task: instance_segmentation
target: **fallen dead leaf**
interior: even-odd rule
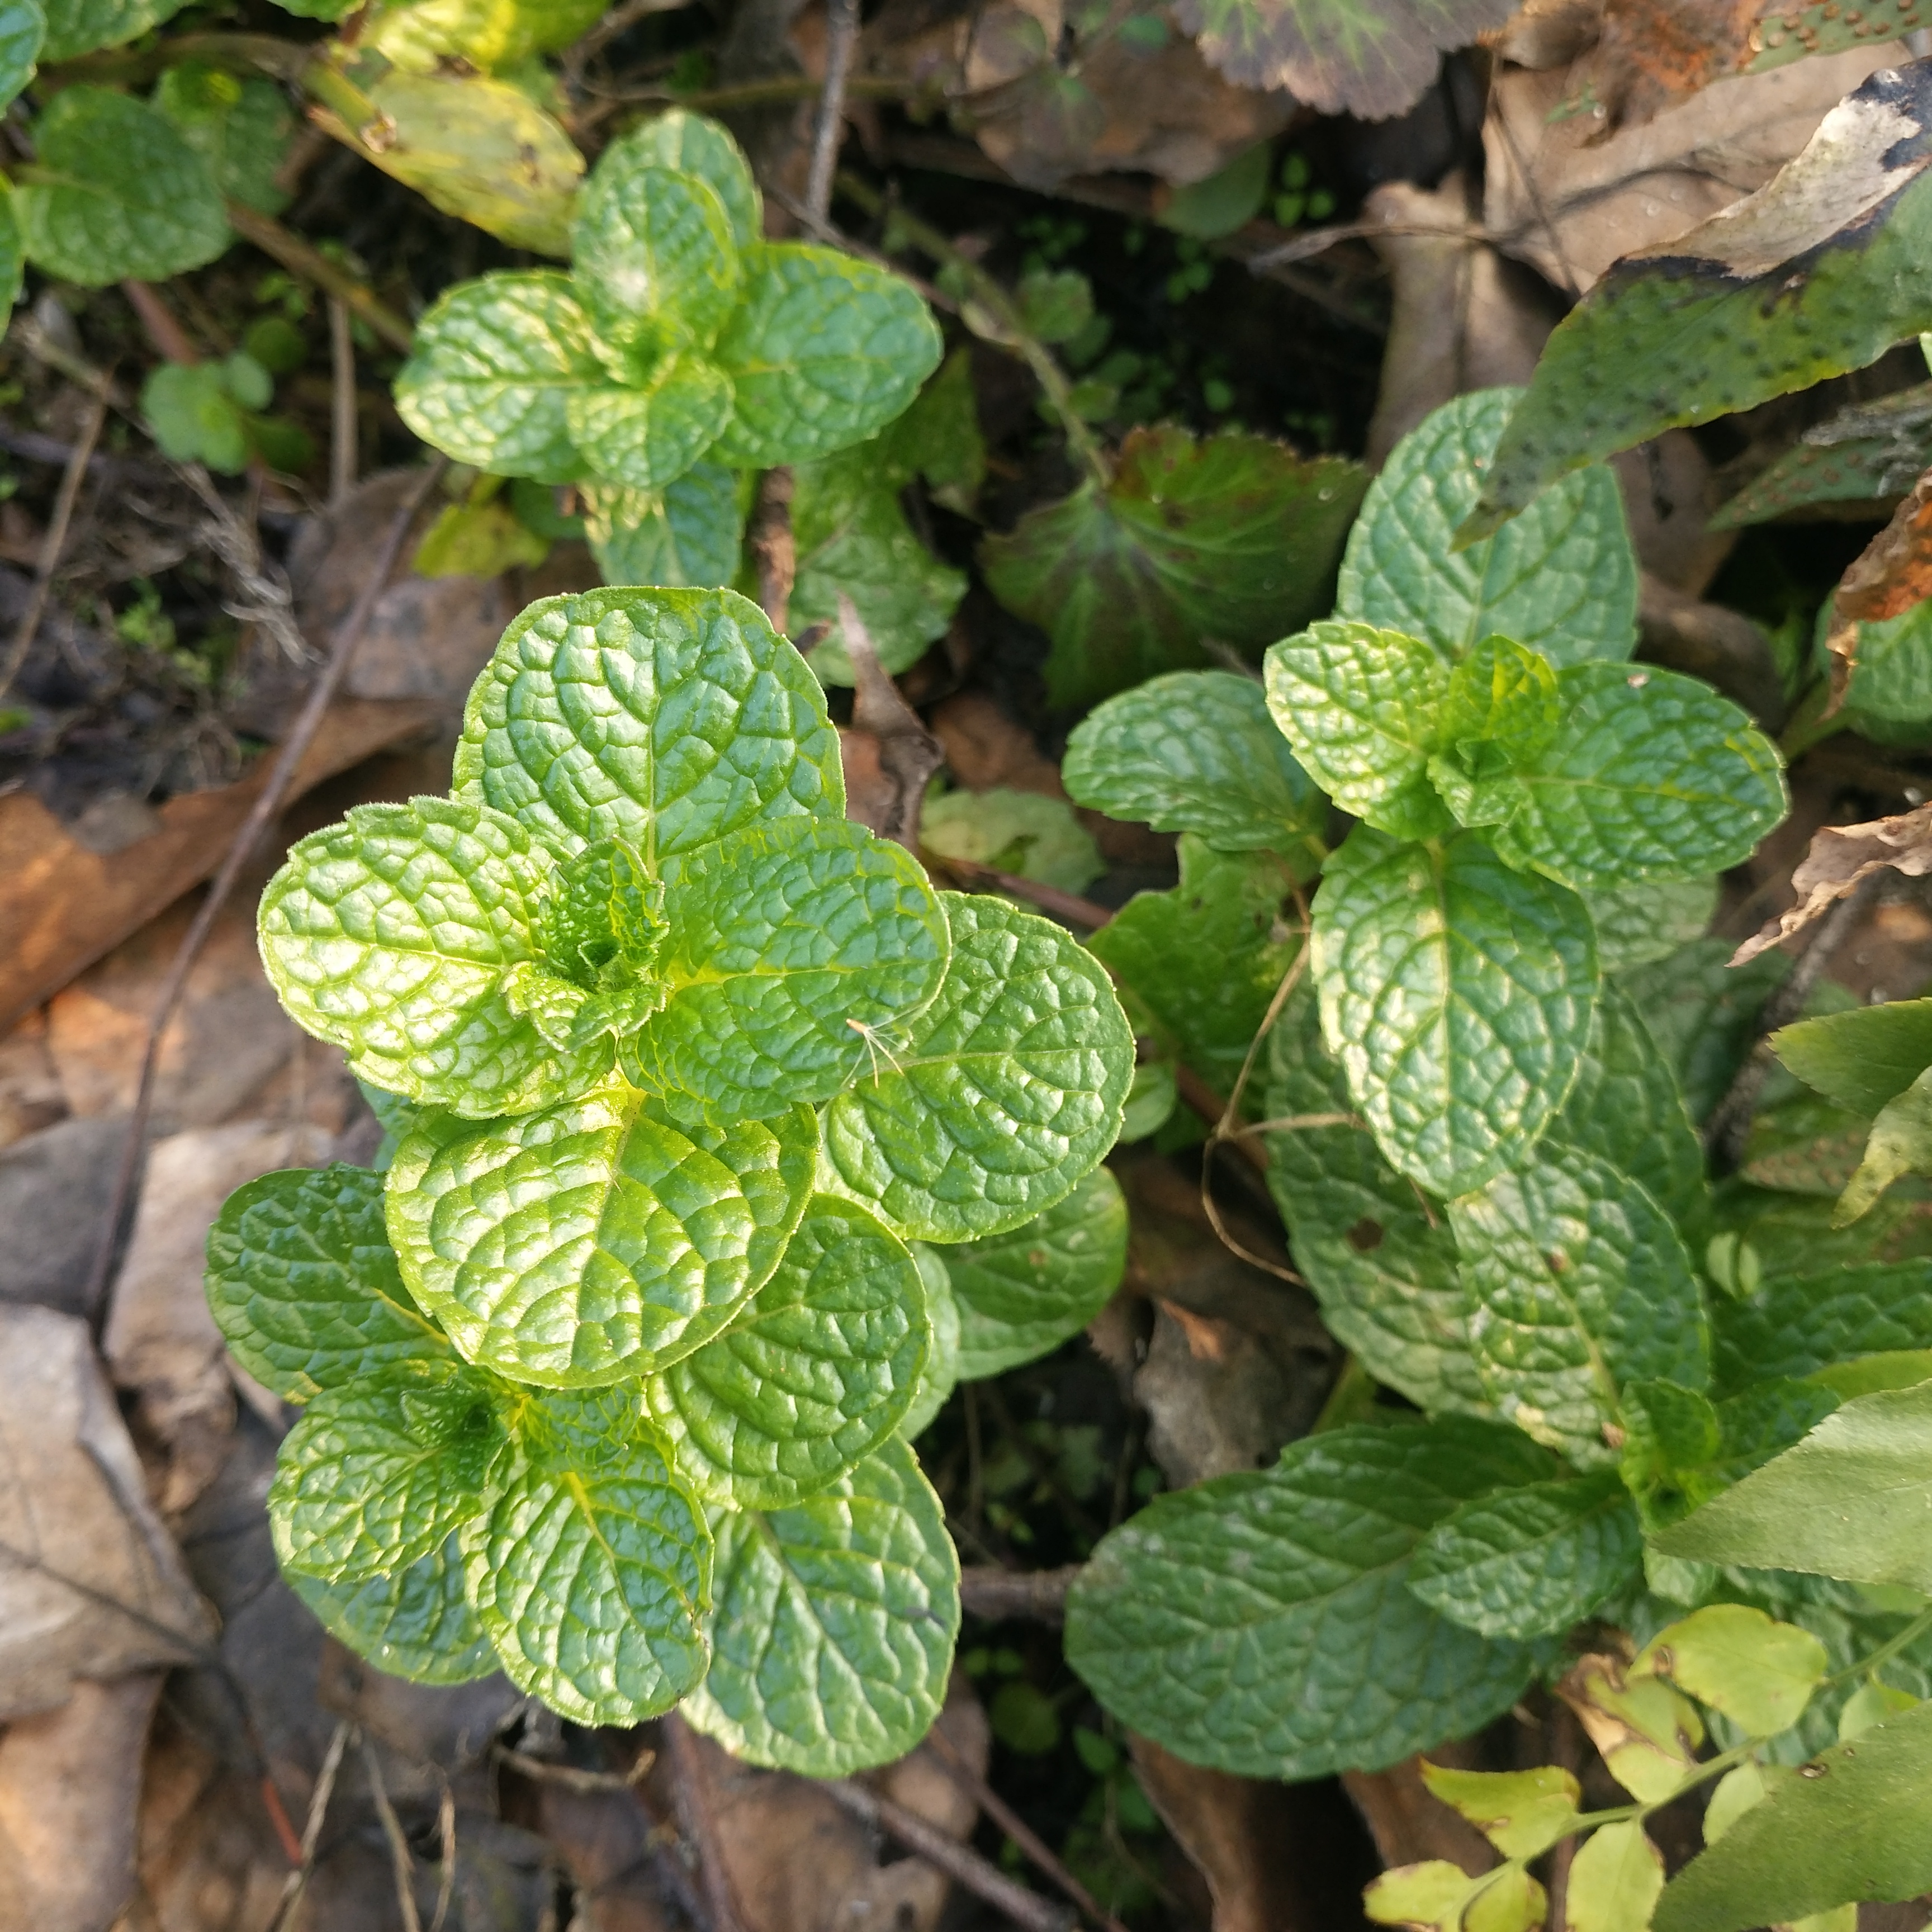
[[[47,1024],[44,1011],[29,1012],[9,1031],[0,1035],[0,1149],[58,1122],[68,1111],[47,1045]]]
[[[39,1304],[85,1319],[90,1274],[125,1138],[125,1124],[117,1120],[67,1120],[0,1150],[0,1226],[8,1232],[0,1246],[0,1302]]]
[[[1924,877],[1932,872],[1932,802],[1903,814],[1846,826],[1826,826],[1814,834],[1809,850],[1791,875],[1795,904],[1739,946],[1728,964],[1739,967],[1811,924],[1835,902],[1850,895],[1868,877],[1888,866],[1907,878]]]
[[[106,1932],[128,1902],[135,1878],[136,1820],[145,1741],[163,1681],[161,1672],[146,1670],[105,1683],[77,1680],[67,1702],[56,1709],[16,1719],[0,1737],[0,1924],[43,1932]]]
[[[208,1614],[171,1540],[148,1502],[140,1466],[82,1323],[46,1309],[0,1307],[0,1352],[8,1367],[0,1393],[0,1717],[14,1718],[62,1703],[77,1676],[104,1682],[158,1665],[189,1661],[203,1652],[212,1634]]]
[[[112,1289],[103,1349],[116,1384],[134,1396],[133,1418],[146,1448],[162,1460],[157,1502],[167,1516],[184,1511],[212,1483],[227,1453],[234,1422],[235,1370],[208,1307],[203,1286],[206,1234],[230,1192],[274,1168],[311,1165],[328,1156],[330,1138],[314,1131],[253,1120],[169,1136],[150,1148],[129,1247]]]
[[[1493,81],[1485,130],[1484,225],[1496,245],[1528,262],[1559,288],[1580,296],[1616,260],[1673,240],[1765,184],[1804,148],[1826,113],[1870,73],[1909,57],[1896,41],[1811,59],[1731,81],[1604,139],[1606,116],[1563,111],[1587,84],[1590,56],[1542,71],[1506,65]]]
[[[1834,591],[1826,644],[1831,658],[1828,715],[1841,706],[1856,667],[1859,624],[1898,616],[1932,594],[1932,471],[1927,471],[1898,506],[1887,524],[1846,569]]]

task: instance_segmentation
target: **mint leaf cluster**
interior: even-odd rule
[[[412,430],[458,460],[496,473],[650,493],[664,491],[700,464],[765,466],[820,457],[866,439],[902,412],[940,359],[940,337],[922,299],[900,277],[814,244],[763,241],[760,199],[743,154],[716,123],[676,110],[637,128],[606,149],[584,188],[574,220],[572,269],[496,272],[448,290],[424,317],[395,389],[398,407]]]
[[[1384,1765],[1484,1722],[1557,1664],[1564,1634],[1592,1614],[1652,1627],[1738,1587],[1710,1563],[1672,1554],[1654,1540],[1832,1414],[1842,1393],[1816,1372],[1851,1354],[1932,1342],[1932,1307],[1798,1250],[1743,1280],[1738,1234],[1724,1236],[1682,1086],[1709,1045],[1699,1023],[1676,1040],[1646,972],[1699,983],[1680,956],[1686,896],[1708,908],[1709,875],[1744,858],[1785,809],[1778,754],[1736,706],[1689,678],[1633,662],[1636,573],[1613,479],[1588,469],[1484,544],[1450,551],[1510,404],[1499,392],[1460,398],[1418,428],[1370,490],[1343,562],[1337,614],[1272,646],[1262,682],[1225,672],[1173,674],[1100,706],[1072,735],[1063,775],[1076,802],[1181,834],[1181,888],[1138,898],[1095,938],[1136,1011],[1228,1091],[1286,974],[1300,974],[1256,1055],[1270,1180],[1297,1266],[1361,1371],[1413,1403],[1297,1442],[1272,1469],[1221,1478],[1166,1498],[1104,1540],[1069,1600],[1068,1656],[1111,1709],[1185,1756],[1248,1774],[1297,1778]],[[1752,1298],[1835,1313],[1768,1319]],[[1331,850],[1333,807],[1355,820]]]
[[[210,1240],[210,1302],[237,1358],[303,1414],[284,1443],[269,1504],[280,1559],[330,1628],[388,1670],[447,1682],[498,1666],[557,1711],[584,1723],[629,1723],[672,1705],[754,1760],[833,1775],[908,1748],[939,1708],[958,1622],[957,1566],[938,1503],[903,1439],[961,1372],[1052,1346],[1112,1291],[1124,1253],[1124,1208],[1098,1163],[1118,1133],[1134,1048],[1104,969],[1056,926],[998,902],[934,891],[910,854],[845,820],[838,740],[812,672],[753,605],[729,591],[611,590],[536,603],[513,623],[470,695],[450,797],[363,807],[295,846],[261,904],[262,956],[288,1011],[371,1083],[390,1135],[386,1170],[272,1174],[232,1198]],[[923,1248],[966,1243],[956,1273]]]

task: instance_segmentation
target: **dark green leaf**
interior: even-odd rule
[[[1768,952],[1733,972],[1728,965],[1734,946],[1729,940],[1702,939],[1652,964],[1623,973],[1620,982],[1676,1071],[1692,1120],[1704,1121],[1718,1103],[1755,1040],[1755,1016],[1766,997],[1790,969],[1786,956]]]
[[[449,1360],[447,1341],[417,1308],[404,1287],[384,1224],[382,1175],[339,1164],[321,1170],[290,1169],[266,1175],[231,1194],[208,1234],[206,1286],[209,1306],[231,1352],[256,1380],[285,1400],[298,1403],[360,1376],[404,1361]]]
[[[275,182],[294,130],[295,121],[281,89],[260,78],[241,79],[200,60],[188,60],[167,69],[156,86],[152,104],[205,160],[221,194],[269,215],[279,214],[290,197]]]
[[[1563,1103],[1588,1038],[1598,985],[1588,914],[1574,892],[1504,867],[1480,836],[1466,832],[1441,846],[1404,844],[1358,826],[1330,860],[1314,904],[1312,942],[1324,1039],[1342,1064],[1356,1102],[1389,1160],[1422,1186],[1447,1198],[1469,1191],[1527,1154]]]
[[[699,1346],[721,1330],[776,1268],[811,1192],[817,1123],[806,1108],[721,1128],[670,1116],[632,1089],[618,1085],[561,1108],[480,1125],[433,1115],[403,1141],[390,1173],[388,1214],[405,1278],[467,1357],[521,1382],[555,1387],[598,1384],[642,1375]]]
[[[904,1444],[890,1439],[828,1490],[795,1507],[766,1514],[732,1514],[719,1520],[715,1652],[709,1675],[685,1707],[691,1721],[744,1761],[832,1778],[902,1756],[927,1732],[942,1706],[959,1619],[958,1568],[939,1502]]]
[[[386,1674],[430,1685],[460,1684],[491,1674],[497,1667],[496,1656],[466,1595],[460,1551],[453,1534],[443,1546],[400,1572],[354,1583],[330,1583],[298,1570],[289,1573],[288,1583],[332,1636]]]
[[[1405,1586],[1412,1555],[1424,1535],[1462,1502],[1551,1476],[1556,1465],[1517,1430],[1466,1418],[1445,1418],[1414,1426],[1342,1427],[1292,1444],[1273,1470],[1224,1476],[1155,1502],[1100,1544],[1069,1595],[1066,1644],[1069,1660],[1116,1717],[1194,1762],[1253,1777],[1301,1778],[1388,1765],[1443,1736],[1464,1735],[1510,1705],[1532,1676],[1536,1654],[1522,1646],[1481,1639],[1430,1612]]]
[[[918,831],[921,849],[946,858],[960,858],[1075,893],[1083,892],[1107,868],[1093,838],[1064,800],[1035,792],[1001,788],[982,793],[958,790],[927,796],[921,812]]]
[[[1742,207],[1729,208],[1672,242],[1625,258],[1600,279],[1550,337],[1527,393],[1504,432],[1478,507],[1463,525],[1464,534],[1486,535],[1568,471],[1677,425],[1704,422],[1871,363],[1898,340],[1932,326],[1932,295],[1916,271],[1932,226],[1932,184],[1922,178],[1932,154],[1925,124],[1932,98],[1932,70],[1922,64],[1880,70],[1826,116],[1805,148]]]
[[[1864,1355],[1932,1348],[1932,1268],[1916,1262],[1898,1264],[1872,1263],[1804,1274],[1772,1275],[1748,1300],[1724,1297],[1714,1305],[1714,1374],[1719,1388],[1734,1390],[1775,1377],[1802,1378]]]
[[[46,16],[38,0],[8,0],[0,8],[0,106],[17,98],[33,77],[47,28]]]
[[[1118,820],[1144,822],[1160,830],[1193,832],[1222,852],[1268,848],[1294,863],[1319,862],[1328,805],[1269,714],[1263,687],[1252,679],[1211,670],[1157,677],[1096,707],[1071,734],[1062,769],[1062,780],[1075,801]]]
[[[1338,549],[1367,481],[1358,466],[1338,458],[1304,459],[1263,438],[1228,431],[1198,442],[1184,429],[1132,430],[1122,444],[1112,484],[1104,493],[1090,482],[1064,501],[1030,512],[1008,536],[988,537],[981,549],[988,584],[1000,602],[1049,633],[1053,647],[1046,669],[1050,701],[1058,707],[1088,704],[1162,671],[1209,662],[1204,637],[1253,651],[1322,609]]]
[[[1584,894],[1596,932],[1600,964],[1606,974],[1617,974],[1660,961],[1702,938],[1718,908],[1719,885],[1714,877],[1684,880],[1616,886]]]
[[[1790,511],[1828,502],[1874,502],[1908,491],[1932,459],[1932,384],[1922,384],[1870,402],[1854,404],[1807,430],[1801,440],[1726,502],[1711,520],[1712,529],[1738,528],[1768,520]]]
[[[14,195],[28,258],[52,274],[91,288],[127,278],[161,281],[212,260],[226,248],[230,237],[220,194],[206,163],[161,115],[122,94],[92,86],[74,86],[57,94],[34,125],[38,165]]]
[[[929,1341],[918,1268],[903,1245],[862,1210],[822,1196],[810,1204],[776,1270],[729,1328],[644,1385],[646,1408],[670,1442],[679,1468],[706,1500],[742,1509],[782,1508],[826,1486],[874,1449],[899,1424],[916,1393]]]
[[[1475,506],[1505,423],[1522,391],[1494,388],[1463,395],[1436,410],[1400,442],[1367,494],[1342,562],[1336,614],[1433,640],[1460,657],[1487,635],[1498,632],[1562,666],[1592,659],[1627,659],[1636,644],[1638,574],[1616,477],[1599,464],[1567,480],[1494,536],[1457,553],[1450,548],[1455,532]]]
[[[942,895],[952,936],[952,962],[932,1006],[903,1033],[884,1032],[875,1042],[879,1063],[860,1070],[825,1113],[824,1170],[838,1190],[872,1208],[903,1235],[949,1242],[991,1235],[1015,1228],[1063,1198],[1114,1144],[1132,1071],[1132,1034],[1100,964],[1058,926],[992,897]]]

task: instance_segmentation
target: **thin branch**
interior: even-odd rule
[[[493,1746],[490,1754],[494,1761],[536,1782],[550,1784],[578,1795],[634,1791],[654,1766],[656,1754],[648,1749],[640,1750],[629,1771],[622,1774],[590,1770],[539,1759],[506,1745]]]
[[[998,892],[1028,902],[1061,920],[1095,930],[1110,922],[1114,911],[1088,898],[968,860],[934,853],[922,848],[919,855],[929,868],[949,873],[965,890]]]
[[[412,345],[413,331],[407,321],[378,298],[373,290],[279,223],[241,202],[230,200],[226,208],[230,224],[239,234],[292,274],[344,302],[390,346],[406,354]]]
[[[362,1751],[378,1817],[390,1852],[398,1903],[404,1932],[421,1932],[421,1922],[415,1899],[412,1858],[401,1825],[390,1799],[373,1743],[364,1736],[361,1740]]]
[[[924,1741],[934,1752],[950,1778],[1005,1832],[1025,1856],[1084,1913],[1107,1932],[1127,1932],[1119,1920],[1104,1908],[1023,1820],[958,1752],[939,1725],[934,1726]]]
[[[327,302],[331,344],[332,393],[329,504],[332,509],[340,507],[354,488],[358,470],[356,370],[349,305],[341,297],[331,294]]]
[[[54,574],[66,544],[69,528],[94,449],[103,428],[110,403],[106,394],[98,392],[63,475],[43,542],[33,590],[0,668],[0,698],[4,698],[24,663],[38,634],[51,593]]]
[[[693,1736],[686,1720],[674,1709],[662,1720],[661,1730],[668,1749],[674,1777],[674,1794],[683,1834],[698,1852],[700,1879],[712,1932],[738,1932],[742,1922],[736,1907],[710,1804],[706,1778]]]
[[[806,210],[821,220],[829,216],[834,171],[843,135],[847,91],[860,25],[860,0],[826,0],[826,42],[824,80],[817,111],[804,199]]]
[[[1075,1564],[1044,1570],[1013,1570],[999,1565],[976,1564],[962,1568],[960,1594],[964,1610],[989,1622],[1015,1618],[1054,1624],[1064,1622],[1066,1594],[1081,1566]]]
[[[345,1720],[338,1724],[328,1746],[312,1795],[300,1846],[300,1860],[285,1881],[282,1893],[268,1932],[284,1932],[292,1922],[313,1870],[319,1840],[344,1753],[355,1728]]]
[[[835,1779],[818,1785],[846,1812],[888,1835],[1007,1917],[1024,1932],[1068,1932],[1076,1922],[1076,1915],[1011,1880],[970,1848],[955,1840],[924,1819],[856,1783]]]
[[[169,362],[183,367],[196,367],[203,358],[158,290],[144,281],[124,278],[120,285],[124,295],[134,310],[155,350]]]
[[[280,810],[293,776],[333,702],[384,589],[414,518],[448,466],[441,457],[429,465],[392,520],[373,561],[368,578],[334,640],[333,651],[310,689],[301,713],[277,752],[247,818],[234,836],[186,934],[176,950],[148,1026],[135,1101],[106,1216],[89,1276],[84,1302],[98,1342],[108,1312],[108,1288],[141,1167],[159,1062],[161,1038],[184,989],[188,976],[256,844]]]
[[[448,1777],[438,1768],[441,1786],[438,1811],[440,1874],[437,1899],[430,1927],[430,1932],[442,1932],[453,1899],[456,1873],[457,1844],[455,1810],[453,1792]]]

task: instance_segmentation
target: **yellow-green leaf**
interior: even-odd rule
[[[1659,1633],[1640,1653],[1630,1669],[1633,1679],[1653,1674],[1664,1676],[1753,1736],[1769,1736],[1796,1723],[1828,1669],[1827,1652],[1816,1636],[1793,1624],[1775,1622],[1762,1610],[1744,1605],[1723,1604],[1706,1606]]]

